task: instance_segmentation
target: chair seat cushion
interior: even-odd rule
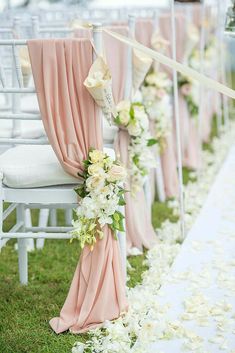
[[[11,148],[9,149],[0,156],[0,170],[3,175],[3,181],[4,185],[14,188],[24,188],[48,186],[52,185],[71,184],[78,183],[78,179],[66,173],[61,166],[51,146],[24,145]]]
[[[51,146],[47,145],[43,146],[39,145],[25,145],[14,147],[9,149],[0,156],[0,172],[3,176],[3,184],[12,188],[30,188],[47,186],[71,184],[78,184],[80,180],[65,172],[61,166]],[[106,153],[115,158],[115,152],[111,149],[104,149]]]

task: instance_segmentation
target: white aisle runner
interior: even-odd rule
[[[171,306],[165,316],[173,322],[179,333],[178,338],[170,337],[150,344],[148,352],[157,353],[172,353],[187,352],[210,353],[224,352],[235,353],[235,145],[231,150],[212,188],[205,204],[197,220],[184,243],[175,261],[168,279],[161,289],[159,301],[163,304],[167,303]]]

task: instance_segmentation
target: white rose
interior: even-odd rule
[[[84,216],[89,219],[96,218],[97,214],[97,207],[93,199],[89,197],[85,197],[82,201],[80,207],[79,206],[77,212],[79,212],[79,214]]]
[[[122,125],[126,126],[129,123],[130,117],[129,111],[125,110],[124,110],[120,112],[119,115],[119,119]]]
[[[107,215],[103,214],[100,216],[99,217],[98,221],[101,227],[101,228],[106,224],[112,224],[113,221],[112,218]]]
[[[135,105],[133,106],[135,118],[137,116],[143,116],[141,115],[145,114],[145,110],[143,105]]]
[[[85,345],[84,344],[80,342],[76,342],[73,348],[72,349],[72,353],[83,353],[85,348]]]
[[[124,167],[120,166],[114,164],[110,169],[108,172],[108,176],[107,180],[110,182],[113,182],[123,180],[126,178],[126,171]]]
[[[105,183],[105,175],[99,175],[97,174],[90,177],[86,180],[86,186],[89,191],[92,191],[94,189],[100,189],[104,187]]]
[[[124,100],[123,100],[118,103],[116,108],[118,112],[120,112],[124,110],[124,111],[128,111],[129,112],[131,106],[130,101]]]
[[[99,163],[103,162],[103,160],[105,156],[103,152],[99,150],[94,150],[90,152],[89,153],[89,157],[92,163]]]
[[[146,80],[147,84],[151,85],[155,85],[155,82],[156,74],[152,73],[153,74],[150,74],[146,76]]]
[[[131,136],[135,136],[135,137],[140,135],[142,130],[139,124],[135,123],[130,123],[127,128],[128,132]]]
[[[103,167],[102,169],[101,166],[97,163],[98,164],[93,164],[88,167],[88,173],[91,175],[97,174],[99,175],[103,175],[104,173]]]
[[[149,128],[149,120],[147,115],[145,114],[144,114],[139,121],[140,124],[143,129],[146,130]]]

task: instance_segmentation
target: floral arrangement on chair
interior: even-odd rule
[[[116,237],[116,231],[124,231],[123,222],[124,218],[123,214],[119,211],[120,206],[125,205],[125,201],[123,196],[125,192],[123,185],[127,177],[126,170],[118,161],[114,160],[105,153],[99,150],[94,149],[90,149],[87,159],[83,161],[84,167],[83,174],[78,173],[79,176],[84,179],[83,184],[74,189],[81,199],[76,210],[76,215],[77,219],[72,222],[74,228],[71,232],[72,237],[71,240],[78,239],[82,249],[85,245],[89,245],[92,251],[97,239],[97,235],[102,240],[103,234],[102,228],[107,224],[112,230]]]
[[[152,138],[149,132],[149,119],[145,109],[144,105],[140,103],[132,103],[129,101],[125,100],[118,103],[117,108],[117,115],[114,119],[115,124],[119,126],[121,129],[125,129],[129,134],[130,138],[129,149],[129,169],[131,192],[134,196],[141,188],[144,184],[145,180],[145,176],[149,174],[150,169],[155,167],[156,163],[150,147],[157,142],[154,138]]]
[[[188,77],[179,74],[178,77],[178,82],[181,94],[183,95],[186,101],[190,115],[191,118],[196,119],[197,119],[199,112],[199,86],[197,81],[192,80]]]
[[[154,123],[154,127],[155,135],[160,152],[163,152],[166,146],[166,137],[170,134],[171,128],[171,123],[173,115],[173,110],[171,101],[172,83],[168,77],[166,73],[160,71],[152,70],[146,77],[141,89],[144,104],[145,104],[149,117]]]
[[[179,75],[178,78],[178,82],[181,92],[185,98],[187,103],[191,118],[197,118],[199,113],[199,83],[185,76]],[[203,57],[204,69],[209,70],[212,68],[212,63],[216,56],[216,52],[217,42],[215,37],[212,35],[205,46]],[[201,62],[200,57],[200,50],[195,46],[192,50],[190,55],[188,59],[188,65],[194,69],[200,71]]]

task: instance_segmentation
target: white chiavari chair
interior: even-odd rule
[[[11,138],[12,146],[14,146],[14,138],[38,138],[45,135],[44,129],[41,121],[30,120],[24,119],[25,120],[14,119],[12,115],[16,116],[21,113],[21,100],[19,94],[13,92],[11,95],[3,93],[0,98],[4,100],[4,104],[1,105],[0,111],[0,137],[7,139]],[[21,66],[20,57],[14,54],[15,49],[12,45],[12,51],[10,48],[2,47],[1,54],[0,69],[1,83],[2,87],[8,86],[12,84],[15,85],[17,84],[21,87],[25,87],[24,76],[21,76],[16,68]],[[20,17],[14,17],[11,25],[7,27],[1,27],[0,32],[0,37],[12,39],[21,35]],[[39,222],[41,224],[47,223],[46,215],[44,211],[40,211]],[[11,146],[7,142],[5,145],[3,139],[0,145],[0,151],[3,152]],[[26,212],[26,224],[31,227],[31,215],[29,209]],[[28,250],[34,250],[34,244],[33,240],[29,239],[27,241],[28,245],[27,246]],[[0,248],[5,245],[8,239],[3,239],[0,244]]]
[[[61,227],[57,226],[30,226],[25,223],[25,211],[28,209],[70,209],[76,207],[77,201],[77,196],[72,187],[80,182],[77,179],[64,172],[59,163],[45,136],[39,139],[11,138],[0,138],[0,143],[14,144],[17,147],[11,147],[0,156],[0,239],[18,239],[19,276],[22,284],[28,284],[28,265],[27,242],[27,238],[40,239],[70,239],[68,232],[72,228],[65,226]],[[34,87],[23,87],[22,83],[22,73],[19,65],[15,65],[16,74],[19,78],[18,85],[4,86],[0,89],[0,93],[9,94],[26,94],[35,93]],[[13,48],[13,54],[18,58],[18,48],[27,45],[27,40],[0,40],[0,46],[9,46]],[[11,118],[15,120],[38,120],[41,118],[39,113],[30,114],[11,112]],[[9,232],[3,233],[3,221],[16,209],[16,223]],[[120,247],[122,251],[123,267],[126,264],[125,237],[123,233],[120,237]],[[94,39],[95,45],[99,46],[101,31],[94,26]],[[3,202],[7,202],[11,204],[4,212],[3,208]],[[109,148],[105,150],[114,157],[114,151]],[[1,119],[7,118],[2,115]]]

